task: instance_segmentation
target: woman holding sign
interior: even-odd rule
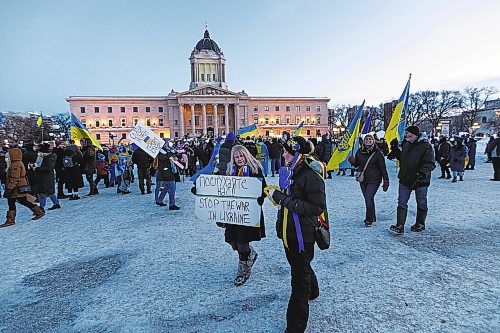
[[[247,281],[251,273],[251,269],[257,258],[257,253],[250,244],[251,241],[258,241],[265,236],[264,216],[261,208],[260,227],[252,227],[230,224],[225,224],[225,241],[230,244],[235,251],[238,251],[239,257],[238,273],[234,281],[235,286],[241,286]],[[260,206],[262,206],[265,196],[264,189],[267,185],[262,172],[262,167],[259,161],[255,159],[247,149],[241,145],[235,145],[231,151],[231,158],[227,168],[227,175],[243,177],[256,177],[262,179],[262,195],[257,200]]]

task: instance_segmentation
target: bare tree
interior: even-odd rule
[[[60,127],[59,128],[58,132],[63,133],[65,133],[66,138],[69,138],[71,129],[70,114],[68,113],[60,113],[58,114],[57,114],[52,117],[54,125],[58,125]]]
[[[34,138],[34,125],[30,118],[25,117],[18,115],[8,114],[4,114],[3,119],[3,125],[0,131],[0,140],[7,140],[16,144],[20,143],[20,141],[29,142],[33,142]]]
[[[418,92],[411,94],[410,93],[408,107],[407,123],[410,125],[418,125],[422,123],[425,119],[425,110],[431,100],[432,101],[438,94],[438,92],[428,91],[421,91],[423,92]]]
[[[489,98],[491,96],[499,91],[494,87],[484,87],[480,88],[470,87],[466,87],[463,92],[460,107],[463,110],[464,124],[465,129],[472,127],[477,118],[479,111],[483,108],[485,103]]]
[[[459,91],[455,91],[443,90],[436,95],[435,92],[427,98],[427,102],[424,109],[425,118],[432,124],[434,130],[438,125],[442,119],[452,115],[452,112],[460,106],[461,102],[461,96]]]

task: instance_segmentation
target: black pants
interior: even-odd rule
[[[87,180],[89,184],[90,190],[92,192],[96,189],[96,185],[93,178],[93,174],[87,174],[85,175]]]
[[[500,181],[500,157],[492,157],[493,166],[494,170],[494,179],[498,181],[499,179]]]
[[[448,161],[441,161],[439,162],[441,169],[441,176],[444,177],[446,172],[446,176],[451,178],[450,171],[447,165],[448,165]]]
[[[95,180],[95,187],[97,188],[98,185],[101,179],[103,179],[106,187],[110,187],[109,177],[107,173],[106,175],[98,175],[96,179]]]
[[[151,190],[151,181],[150,168],[143,168],[145,169],[138,168],[138,170],[139,188],[142,194],[143,193],[145,192],[144,182],[146,179],[146,187],[148,192],[152,191]]]
[[[374,198],[380,185],[381,184],[369,183],[365,183],[363,182],[359,184],[362,191],[364,197],[366,210],[365,219],[372,222],[376,222],[376,216],[375,203]]]
[[[299,253],[297,241],[288,241],[289,250],[285,249],[286,256],[291,268],[291,279],[292,293],[289,300],[287,312],[287,332],[293,333],[298,332],[302,333],[306,330],[309,314],[309,298],[312,291],[319,291],[318,282],[315,274],[310,264],[314,257],[314,243],[304,243],[305,250]]]
[[[247,261],[251,250],[250,249],[250,244],[248,243],[243,243],[231,242],[230,245],[232,246],[233,250],[238,252],[240,260]]]
[[[26,207],[30,209],[31,209],[36,206],[36,205],[28,201],[26,197],[23,197],[19,198],[8,198],[8,203],[9,211],[16,211],[16,202],[17,202]]]
[[[64,187],[63,174],[62,170],[56,170],[57,191],[57,195],[60,196],[64,195]]]

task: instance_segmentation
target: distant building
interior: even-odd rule
[[[327,104],[330,100],[325,97],[250,97],[245,91],[237,92],[230,91],[226,82],[226,60],[222,51],[215,41],[211,39],[208,30],[205,30],[204,37],[197,43],[190,56],[190,79],[189,90],[182,92],[171,91],[167,96],[145,96],[141,97],[123,96],[71,96],[66,99],[70,105],[70,112],[77,116],[102,144],[111,142],[109,135],[128,141],[128,135],[138,121],[143,122],[161,137],[168,138],[183,138],[187,136],[194,137],[204,135],[219,136],[251,124],[257,124],[260,135],[279,136],[285,131],[293,131],[303,120],[305,124],[302,133],[306,136],[314,136],[328,132],[328,113]]]

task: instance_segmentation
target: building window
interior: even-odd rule
[[[94,109],[95,113],[99,113],[100,109],[99,111],[99,107],[94,107]]]
[[[213,81],[216,81],[216,74],[213,74]]]
[[[159,124],[159,126],[164,126],[164,119],[163,118],[159,118],[158,120]]]
[[[125,107],[120,107],[120,111],[121,113],[125,113],[126,110]]]
[[[286,106],[285,109],[287,112],[290,112],[290,106]]]
[[[258,106],[254,106],[253,109],[254,112],[258,112]]]
[[[148,114],[151,110],[151,108],[150,107],[146,107],[146,112],[148,112]]]
[[[138,112],[138,107],[133,107],[133,112]]]
[[[316,111],[319,112],[321,111],[321,107],[320,106],[316,106]]]
[[[310,130],[307,130],[306,133],[307,136],[310,136]]]
[[[306,123],[309,124],[310,124],[311,119],[310,116],[307,116],[306,119]]]
[[[82,125],[86,126],[86,119],[85,118],[81,118],[80,120],[82,124]]]
[[[174,120],[174,125],[177,126],[178,126],[178,120]]]
[[[254,118],[254,124],[258,124],[258,116],[254,116],[253,120]]]
[[[295,108],[296,112],[300,112],[300,106],[296,106]]]
[[[113,119],[108,119],[108,125],[109,127],[113,127]]]
[[[124,127],[126,126],[126,118],[121,118],[121,126]]]
[[[265,106],[264,109],[264,111],[269,111],[269,106]]]
[[[108,113],[112,113],[112,109],[114,109],[112,107],[108,107],[108,109],[107,107]]]
[[[213,117],[209,115],[208,117],[207,115],[207,124],[208,126],[212,126],[213,124]]]
[[[150,118],[146,118],[146,124],[147,126],[151,126],[151,119]]]
[[[306,111],[309,112],[311,111],[311,107],[310,106],[306,106]]]
[[[199,116],[195,116],[195,126],[199,126],[200,122],[199,119],[200,121],[200,117]]]
[[[290,124],[291,118],[290,116],[286,116],[286,124]]]
[[[318,125],[321,124],[321,117],[319,116],[317,116],[317,123]]]
[[[180,136],[179,135],[178,132],[174,132],[174,135],[176,138]]]
[[[207,74],[206,78],[207,76],[207,82],[210,82],[211,81],[211,77],[210,74]]]
[[[80,107],[80,111],[81,113],[85,113],[85,107]]]
[[[201,81],[204,82],[205,80],[205,75],[203,74],[201,74]]]
[[[95,120],[95,127],[100,127],[100,121],[99,120]],[[89,122],[89,126],[90,128],[90,124]]]
[[[99,133],[96,133],[96,139],[99,140],[101,139],[101,137]]]
[[[269,117],[266,116],[265,119],[265,124],[268,125],[269,123]]]
[[[267,133],[264,135],[269,136],[270,135],[270,131],[267,130],[265,133]]]
[[[317,136],[321,136],[321,130],[317,129],[319,130],[316,130],[316,134]]]
[[[279,106],[275,106],[275,111],[278,112],[280,111],[280,107]]]
[[[133,118],[133,125],[136,126],[138,122],[138,118]]]
[[[280,123],[280,118],[278,115],[275,119],[275,122],[278,126]]]
[[[126,133],[121,133],[121,137],[122,139],[126,139],[127,137]]]
[[[225,125],[226,123],[225,119],[225,115],[222,115],[221,118],[221,125]]]
[[[296,124],[300,124],[301,122],[301,117],[300,116],[296,116],[295,124],[296,122]]]
[[[163,113],[163,109],[164,111],[163,107],[158,107],[158,111],[159,113]]]
[[[159,136],[161,137],[159,138],[164,138],[164,133],[162,132],[160,132]]]

